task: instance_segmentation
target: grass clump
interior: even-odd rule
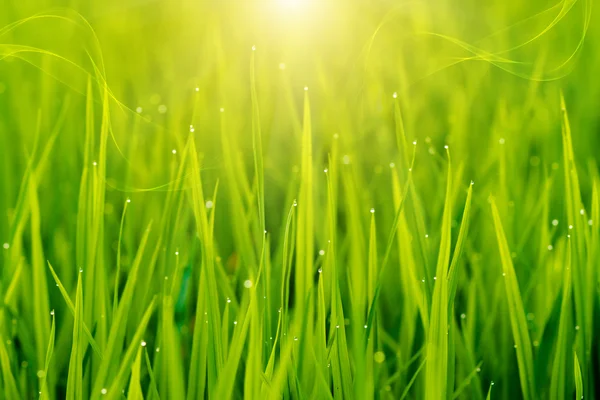
[[[232,3],[169,1],[48,4],[40,1],[7,4],[0,16],[0,300],[0,399],[96,399],[263,399],[553,399],[598,397],[598,278],[599,237],[598,104],[599,32],[589,0],[564,0],[551,7],[541,1],[458,4],[450,0],[416,3],[283,1]]]

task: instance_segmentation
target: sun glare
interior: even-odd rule
[[[297,10],[302,7],[303,3],[307,0],[277,0],[277,1],[284,9],[291,10]]]

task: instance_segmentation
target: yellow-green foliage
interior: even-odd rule
[[[4,0],[0,10],[0,399],[401,399],[594,399],[599,391],[599,333],[600,179],[598,168],[600,89],[600,29],[591,0],[524,1],[256,0],[243,1],[137,0]]]

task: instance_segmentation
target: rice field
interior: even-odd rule
[[[231,0],[219,1],[165,0],[5,0],[0,3],[0,305],[0,399],[463,399],[600,399],[600,135],[600,32],[598,12],[590,0],[529,1],[417,0]]]

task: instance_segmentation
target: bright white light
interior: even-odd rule
[[[288,8],[296,8],[300,6],[302,2],[302,0],[278,0],[281,5]]]

